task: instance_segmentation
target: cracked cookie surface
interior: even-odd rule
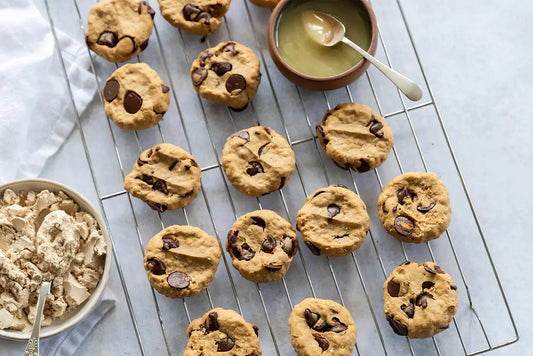
[[[132,195],[146,202],[153,209],[161,212],[181,208],[190,204],[201,190],[201,170],[193,156],[179,147],[166,143],[161,143],[141,153],[134,166],[132,172],[127,175],[125,179],[124,188]]]
[[[153,29],[153,19],[155,12],[145,1],[131,0],[108,0],[97,3],[89,11],[86,36],[86,43],[90,49],[105,59],[112,62],[124,62],[136,56],[144,50],[148,45],[148,41]]]
[[[186,356],[205,356],[209,355],[232,356],[261,356],[262,352],[259,344],[258,333],[258,327],[248,322],[239,314],[232,310],[219,308],[215,308],[206,313],[200,318],[193,320],[190,324],[187,330],[188,343],[183,355]]]
[[[197,227],[189,226],[172,225],[164,229],[149,240],[144,255],[144,266],[151,285],[160,293],[168,297],[177,298],[189,297],[197,294],[204,290],[213,279],[218,266],[222,251],[216,239]]]
[[[439,237],[449,226],[451,219],[451,210],[448,192],[443,182],[434,173],[412,172],[407,172],[391,180],[383,189],[378,199],[377,206],[380,219],[386,231],[401,241],[419,243],[428,241]]]
[[[328,156],[340,167],[344,169],[352,169],[361,173],[366,172],[379,166],[385,161],[394,143],[392,131],[384,119],[368,106],[355,103],[338,104],[333,110],[327,111],[320,125],[316,127],[318,139]]]
[[[263,126],[256,126],[233,133],[227,140],[223,150],[222,166],[228,179],[238,191],[249,196],[258,197],[283,188],[288,181],[295,168],[295,155],[287,141],[271,128]]]
[[[432,262],[416,263],[411,261],[407,261],[395,268],[384,284],[384,310],[386,318],[395,333],[399,335],[411,338],[425,338],[430,337],[446,329],[456,313],[458,305],[458,297],[457,288],[450,275],[443,271],[439,266]]]
[[[231,0],[159,0],[161,15],[172,25],[194,34],[203,35],[207,35],[213,33],[220,27],[222,18],[229,9]]]
[[[298,241],[293,226],[273,211],[269,210],[257,210],[241,216],[234,224],[227,237],[226,248],[232,259],[233,266],[238,270],[243,277],[253,282],[260,283],[271,282],[281,279],[286,273],[298,248]]]
[[[169,87],[167,87],[157,73],[144,63],[136,63],[134,64],[127,64],[117,69],[108,79],[103,89],[104,105],[106,114],[122,129],[135,130],[141,130],[146,129],[155,125],[160,121],[168,109],[170,98]]]
[[[289,327],[291,342],[298,356],[316,356],[325,355],[348,356],[352,355],[352,351],[356,343],[357,331],[355,323],[347,309],[334,301],[315,298],[307,298],[293,308],[289,318]]]
[[[260,67],[260,63],[257,57],[252,50],[245,46],[236,42],[222,42],[212,48],[209,48],[200,53],[198,57],[192,64],[190,72],[193,86],[200,95],[211,102],[226,105],[236,110],[244,110],[256,94],[261,78]]]
[[[307,197],[305,205],[299,211],[297,217],[297,229],[302,234],[305,243],[315,255],[323,255],[333,257],[344,256],[358,249],[365,241],[367,232],[370,226],[370,221],[365,204],[356,194],[343,185],[331,186],[319,189]]]

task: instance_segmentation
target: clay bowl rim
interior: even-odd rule
[[[362,75],[368,68],[371,63],[366,58],[361,58],[354,66],[347,70],[338,74],[331,76],[313,76],[300,72],[295,69],[288,63],[286,61],[280,53],[275,39],[276,27],[279,16],[284,8],[290,0],[281,0],[273,10],[270,16],[267,29],[267,40],[272,58],[277,65],[277,61],[282,64],[285,69],[289,71],[293,75],[301,78],[308,82],[313,82],[324,83],[337,81],[354,74],[357,71],[364,68],[361,74],[355,78],[353,81]],[[373,10],[370,4],[367,0],[345,0],[348,1],[356,1],[362,3],[370,19],[372,31],[372,36],[369,49],[364,49],[374,57],[377,49],[378,35],[377,19]]]

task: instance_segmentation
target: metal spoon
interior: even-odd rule
[[[306,10],[302,14],[302,18],[306,32],[313,40],[319,44],[329,47],[333,46],[341,41],[354,49],[373,64],[412,101],[418,101],[422,96],[422,90],[416,83],[385,65],[372,56],[367,52],[347,38],[345,36],[346,29],[342,22],[333,16],[319,11]]]
[[[26,348],[23,356],[39,356],[39,339],[42,315],[46,298],[50,291],[51,282],[47,281],[43,281],[40,288],[37,306],[35,321],[33,327],[33,329]]]

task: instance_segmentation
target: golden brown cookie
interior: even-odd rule
[[[155,125],[160,121],[168,109],[170,98],[169,87],[165,85],[160,76],[145,63],[136,63],[134,64],[127,64],[117,69],[108,79],[103,89],[104,105],[106,114],[122,129],[135,130],[141,130],[146,129]]]
[[[231,0],[159,0],[160,11],[163,17],[172,25],[191,33],[201,35],[207,35],[213,33],[220,27],[222,18],[229,8]]]
[[[153,28],[153,18],[156,12],[144,1],[140,0],[106,0],[95,4],[89,12],[86,36],[86,43],[90,49],[107,60],[113,62],[124,62],[136,56],[146,48]]]
[[[326,153],[338,166],[344,169],[353,169],[359,172],[366,172],[379,166],[385,161],[394,143],[392,131],[384,119],[368,106],[355,103],[338,104],[333,110],[329,110],[323,118],[322,124],[316,127],[318,138]]]
[[[210,355],[231,356],[261,356],[262,352],[259,344],[258,335],[258,327],[249,323],[239,314],[232,310],[228,310],[220,308],[215,308],[206,313],[200,318],[193,320],[190,324],[187,330],[187,336],[189,340],[183,356],[206,356]]]
[[[257,210],[244,215],[239,218],[228,233],[226,244],[226,249],[230,254],[233,265],[243,277],[253,282],[260,283],[271,282],[281,279],[286,273],[298,248],[298,241],[293,226],[273,211],[269,210]]]
[[[333,301],[315,298],[307,298],[293,308],[289,318],[289,327],[292,345],[299,356],[318,356],[323,355],[348,356],[352,355],[352,351],[356,343],[357,333],[356,326],[348,310],[341,305]]]
[[[396,334],[413,338],[425,338],[430,337],[446,329],[457,311],[458,301],[457,287],[450,276],[433,262],[415,263],[407,260],[393,271],[384,284],[384,311],[388,322]]]
[[[148,203],[151,208],[161,212],[185,207],[191,203],[201,190],[201,170],[193,156],[179,147],[166,143],[161,143],[141,153],[134,166],[132,172],[127,175],[125,179],[124,188],[132,195]]]
[[[343,185],[334,185],[318,190],[308,196],[304,205],[299,211],[297,217],[297,229],[302,234],[305,243],[314,254],[335,257],[347,255],[360,247],[365,240],[367,232],[370,226],[370,220],[364,202],[353,192]]]
[[[199,54],[198,58],[193,61],[191,68],[191,77],[194,88],[201,96],[212,102],[226,105],[236,110],[244,110],[256,94],[261,79],[260,68],[260,63],[257,57],[251,49],[239,43],[233,42],[222,42],[215,46],[204,51]]]
[[[238,191],[249,196],[259,197],[280,189],[284,187],[288,181],[295,168],[295,155],[287,141],[271,128],[263,126],[255,126],[232,134],[227,140],[223,150],[222,166],[228,179]]]
[[[443,182],[433,173],[409,172],[392,179],[383,189],[377,203],[380,219],[386,231],[401,241],[419,243],[428,241],[439,237],[449,226],[451,219],[451,210],[448,192]]]
[[[164,229],[150,239],[146,247],[144,258],[144,265],[148,279],[153,287],[160,293],[168,297],[177,298],[189,297],[197,294],[204,290],[212,281],[218,266],[222,251],[216,239],[197,227],[173,225]]]

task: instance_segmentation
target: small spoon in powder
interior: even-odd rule
[[[333,46],[340,42],[347,44],[358,52],[373,64],[403,93],[412,101],[418,101],[422,96],[422,90],[416,83],[385,65],[378,60],[349,39],[345,37],[346,28],[338,19],[331,15],[318,11],[307,10],[302,13],[302,20],[307,34],[317,43],[327,47]]]
[[[27,346],[25,350],[24,355],[39,356],[39,344],[41,321],[45,302],[47,296],[50,292],[51,282],[47,281],[43,281],[40,288],[37,305],[35,320],[30,338],[29,338]]]

